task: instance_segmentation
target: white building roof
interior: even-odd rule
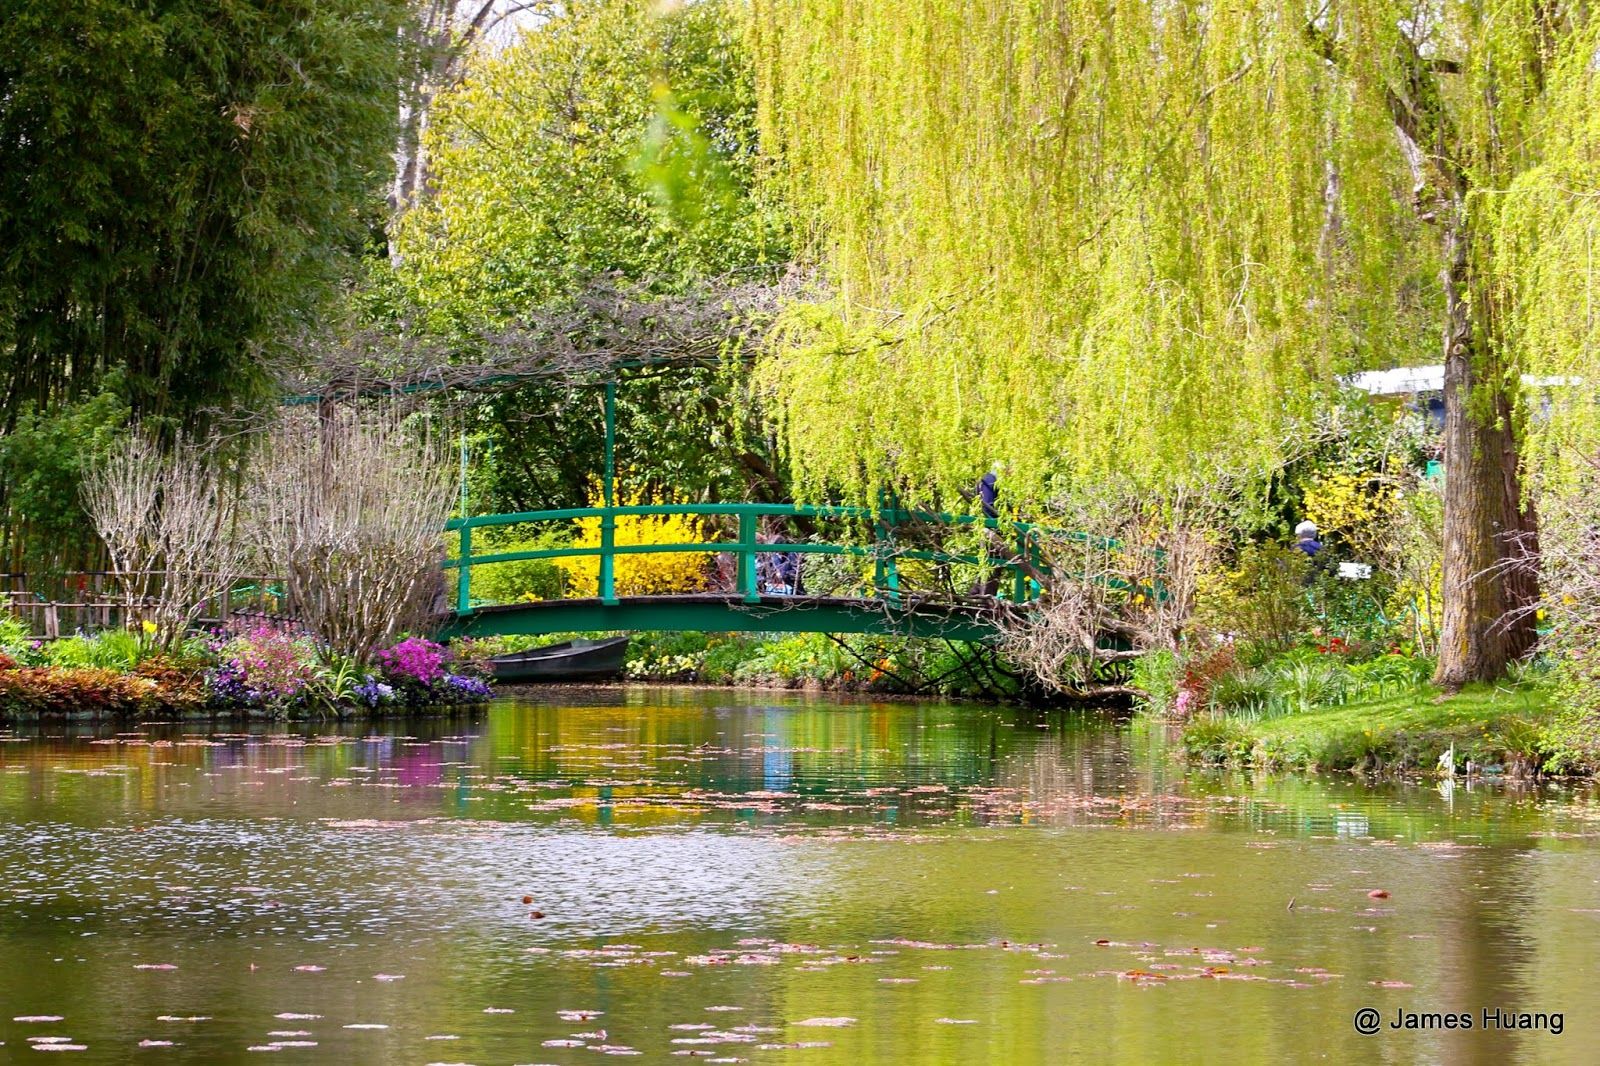
[[[1360,372],[1347,378],[1349,386],[1377,396],[1388,396],[1443,391],[1444,369],[1441,363],[1435,365]],[[1533,388],[1574,386],[1582,384],[1583,378],[1575,376],[1539,376],[1524,374],[1522,378],[1524,386]]]

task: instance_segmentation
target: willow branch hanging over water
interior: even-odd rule
[[[1568,30],[1580,14],[1519,2],[1489,15],[1457,2],[1426,10],[1375,0],[1114,3],[1110,0],[938,0],[908,5],[756,0],[752,22],[767,146],[837,285],[833,302],[791,313],[763,371],[799,475],[809,487],[949,489],[1003,457],[1013,493],[1037,497],[1113,478],[1160,486],[1216,464],[1270,465],[1336,374],[1363,366],[1437,362],[1442,312],[1440,238],[1419,202],[1442,197],[1442,182],[1477,181],[1476,162],[1442,157],[1439,116],[1455,113],[1464,136],[1516,118],[1505,134],[1520,136],[1538,97],[1515,53],[1538,46],[1540,18],[1553,18],[1545,77],[1575,76],[1554,57],[1593,55]],[[1419,95],[1445,78],[1447,100]],[[1503,81],[1498,95],[1478,91],[1494,76]],[[1592,86],[1566,91],[1593,103]]]

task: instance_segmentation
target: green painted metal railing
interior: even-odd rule
[[[619,555],[659,553],[733,553],[736,565],[736,590],[747,603],[760,602],[757,556],[780,553],[850,555],[874,558],[875,587],[891,605],[902,600],[898,563],[902,560],[979,564],[1011,573],[1011,600],[1022,603],[1037,597],[1039,589],[1031,574],[1049,572],[1038,551],[1039,533],[1089,542],[1092,538],[1080,533],[1065,534],[1031,524],[970,516],[895,509],[876,511],[859,507],[734,503],[730,504],[681,504],[589,507],[479,516],[451,520],[446,528],[459,534],[459,556],[443,565],[458,570],[456,608],[459,615],[472,613],[470,570],[476,565],[574,557],[599,557],[598,591],[601,602],[616,605],[614,558]],[[472,530],[491,527],[600,518],[600,544],[474,555]],[[660,544],[616,545],[614,539],[616,519],[627,516],[652,517],[679,516],[737,518],[737,537],[733,540]],[[931,525],[984,527],[1007,532],[1007,546],[1016,548],[1014,556],[981,558],[965,554],[900,548],[893,542],[896,528]],[[829,544],[809,542],[758,542],[757,533],[761,518],[844,520],[871,524],[875,535],[871,545]],[[1096,543],[1114,547],[1116,542],[1092,537]]]

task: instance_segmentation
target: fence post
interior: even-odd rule
[[[741,512],[739,516],[739,537],[737,551],[737,591],[742,593],[745,603],[759,603],[760,599],[757,566],[757,515]]]
[[[460,531],[460,545],[457,590],[457,614],[463,616],[469,614],[471,610],[470,592],[471,540],[471,528],[467,518],[463,515]]]

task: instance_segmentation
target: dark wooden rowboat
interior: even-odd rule
[[[490,658],[489,664],[495,680],[505,683],[513,683],[608,680],[621,674],[631,637],[623,636],[595,642],[577,641],[560,643]]]

